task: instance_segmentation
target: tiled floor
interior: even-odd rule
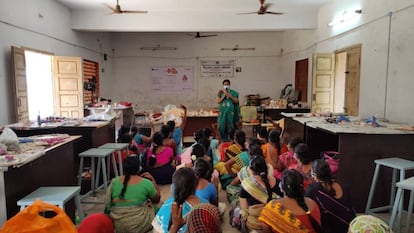
[[[219,202],[224,202],[226,205],[226,211],[225,211],[223,223],[221,224],[222,230],[223,233],[227,233],[240,232],[234,228],[231,227],[229,223],[229,216],[228,212],[230,208],[230,206],[228,202],[227,203],[226,195],[225,191],[220,191],[219,194]],[[84,212],[88,214],[99,212],[103,212],[104,208],[104,204],[96,204],[82,203],[82,207]],[[161,197],[161,203],[167,199],[171,196],[170,187],[170,185],[162,185],[161,187],[160,185]],[[102,192],[98,192],[95,198],[87,197],[83,200],[85,201],[89,201],[93,202],[98,201],[102,201],[103,203],[104,197],[104,193]]]

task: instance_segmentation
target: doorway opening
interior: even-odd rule
[[[312,112],[317,113],[341,113],[352,116],[358,116],[359,114],[360,67],[361,53],[361,45],[356,45],[339,50],[338,50],[333,53],[324,53],[314,54],[312,68]]]
[[[345,97],[345,83],[346,61],[346,52],[339,52],[341,53],[336,53],[335,57],[336,61],[335,75],[334,88],[334,112],[337,113],[343,113],[344,111]]]
[[[25,50],[26,74],[27,87],[29,119],[31,121],[35,121],[39,115],[44,116],[54,116],[54,94],[52,70],[52,56],[46,54],[35,52],[36,51]]]

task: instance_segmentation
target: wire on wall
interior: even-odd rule
[[[387,57],[386,71],[385,86],[384,106],[384,110],[383,115],[384,119],[386,119],[387,107],[388,88],[389,71],[390,59],[391,39],[392,21],[392,17],[393,13],[391,12],[389,12],[389,25],[388,32]]]
[[[98,54],[100,54],[100,51],[99,51],[85,47],[81,45],[75,44],[64,40],[47,34],[45,33],[40,32],[23,27],[17,25],[1,20],[0,19],[0,23],[2,23],[9,26],[25,31],[33,33],[38,35],[43,36],[50,39],[55,40],[57,41],[71,46],[80,48]]]

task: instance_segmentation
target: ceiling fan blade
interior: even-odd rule
[[[242,15],[251,14],[258,14],[258,11],[254,11],[256,12],[250,12],[242,13],[238,13],[238,15]]]
[[[148,13],[148,11],[144,11],[130,10],[123,10],[122,13]]]
[[[117,10],[116,9],[110,5],[105,3],[102,4],[113,11]]]
[[[277,12],[267,11],[264,13],[268,14],[281,15],[285,14],[282,12]]]
[[[212,34],[210,35],[202,35],[198,37],[214,37],[218,35],[216,34]]]

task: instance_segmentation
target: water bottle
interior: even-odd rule
[[[41,123],[40,110],[37,117],[37,120],[38,126],[41,126]]]

